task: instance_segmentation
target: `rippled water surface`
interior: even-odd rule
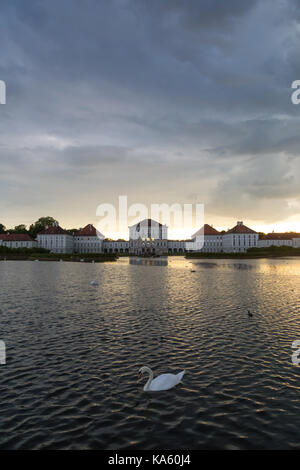
[[[0,449],[206,449],[211,448],[234,449],[275,449],[300,448],[300,368],[291,363],[292,342],[300,337],[300,259],[264,260],[187,260],[174,256],[168,259],[141,260],[124,258],[115,263],[95,264],[57,262],[0,262],[0,339],[6,341],[7,363],[0,366],[1,417]],[[186,370],[183,382],[170,391],[143,393],[144,380],[137,382],[137,371],[143,365],[149,365],[156,374]],[[93,279],[99,280],[99,287],[89,286]],[[246,314],[249,307],[253,313],[252,319]]]

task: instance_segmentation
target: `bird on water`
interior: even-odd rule
[[[148,381],[144,387],[144,391],[157,391],[168,390],[172,388],[178,384],[182,380],[185,370],[177,374],[162,374],[153,379],[153,371],[149,367],[145,366],[140,368],[138,373],[138,377],[141,378],[144,373],[148,374]]]

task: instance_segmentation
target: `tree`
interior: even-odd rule
[[[58,220],[57,222],[53,217],[48,216],[46,217],[42,217],[38,219],[35,223],[30,225],[29,230],[29,234],[32,238],[36,238],[37,234],[42,231],[56,223],[58,224]]]
[[[5,233],[6,229],[6,227],[2,224],[0,222],[0,233]]]
[[[22,224],[15,226],[14,229],[8,231],[11,233],[20,233],[24,234],[28,233],[27,228],[26,230],[26,225]]]

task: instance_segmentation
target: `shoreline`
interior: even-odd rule
[[[64,253],[60,256],[42,256],[38,254],[36,255],[32,255],[28,256],[24,255],[14,255],[8,254],[8,255],[0,257],[0,261],[38,261],[59,262],[61,261],[66,262],[91,263],[112,262],[117,261],[118,257],[116,256],[104,256],[98,257],[100,256],[87,257],[79,256],[81,257],[73,256],[66,256]]]
[[[226,255],[224,254],[216,255],[218,254],[208,255],[210,254],[200,255],[186,256],[184,257],[188,260],[199,259],[280,259],[299,258],[300,254],[269,254],[266,253],[262,254],[253,255],[245,254],[230,254]]]
[[[28,261],[35,262],[33,261],[48,262],[62,262],[85,263],[91,263],[116,262],[120,258],[139,257],[135,255],[121,256],[84,258],[80,257],[65,257],[65,255],[58,257],[23,256],[9,255],[7,256],[1,256],[0,261]],[[256,259],[284,259],[299,258],[300,254],[265,254],[252,255],[246,254],[212,254],[206,253],[202,255],[190,255],[184,254],[180,255],[176,254],[166,255],[154,258],[158,260],[162,258],[177,257],[183,258],[187,260],[210,259],[212,260],[217,259],[247,260]],[[153,259],[151,258],[141,257],[141,259]]]

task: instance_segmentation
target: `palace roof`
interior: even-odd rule
[[[104,239],[104,236],[99,232],[97,230],[92,224],[88,224],[83,228],[75,233],[76,238],[78,236],[83,237],[81,236],[98,237],[103,237]]]
[[[12,234],[6,233],[8,234],[0,234],[0,240],[7,241],[33,241],[33,239],[27,234]]]
[[[238,222],[236,226],[226,232],[226,234],[256,234],[257,232],[251,229],[246,226],[241,222]]]
[[[63,229],[58,225],[55,224],[38,233],[38,235],[70,235],[67,231]]]
[[[211,235],[215,236],[220,234],[221,233],[208,224],[204,224],[192,237],[193,238],[197,236],[198,235],[206,235],[204,236]]]

